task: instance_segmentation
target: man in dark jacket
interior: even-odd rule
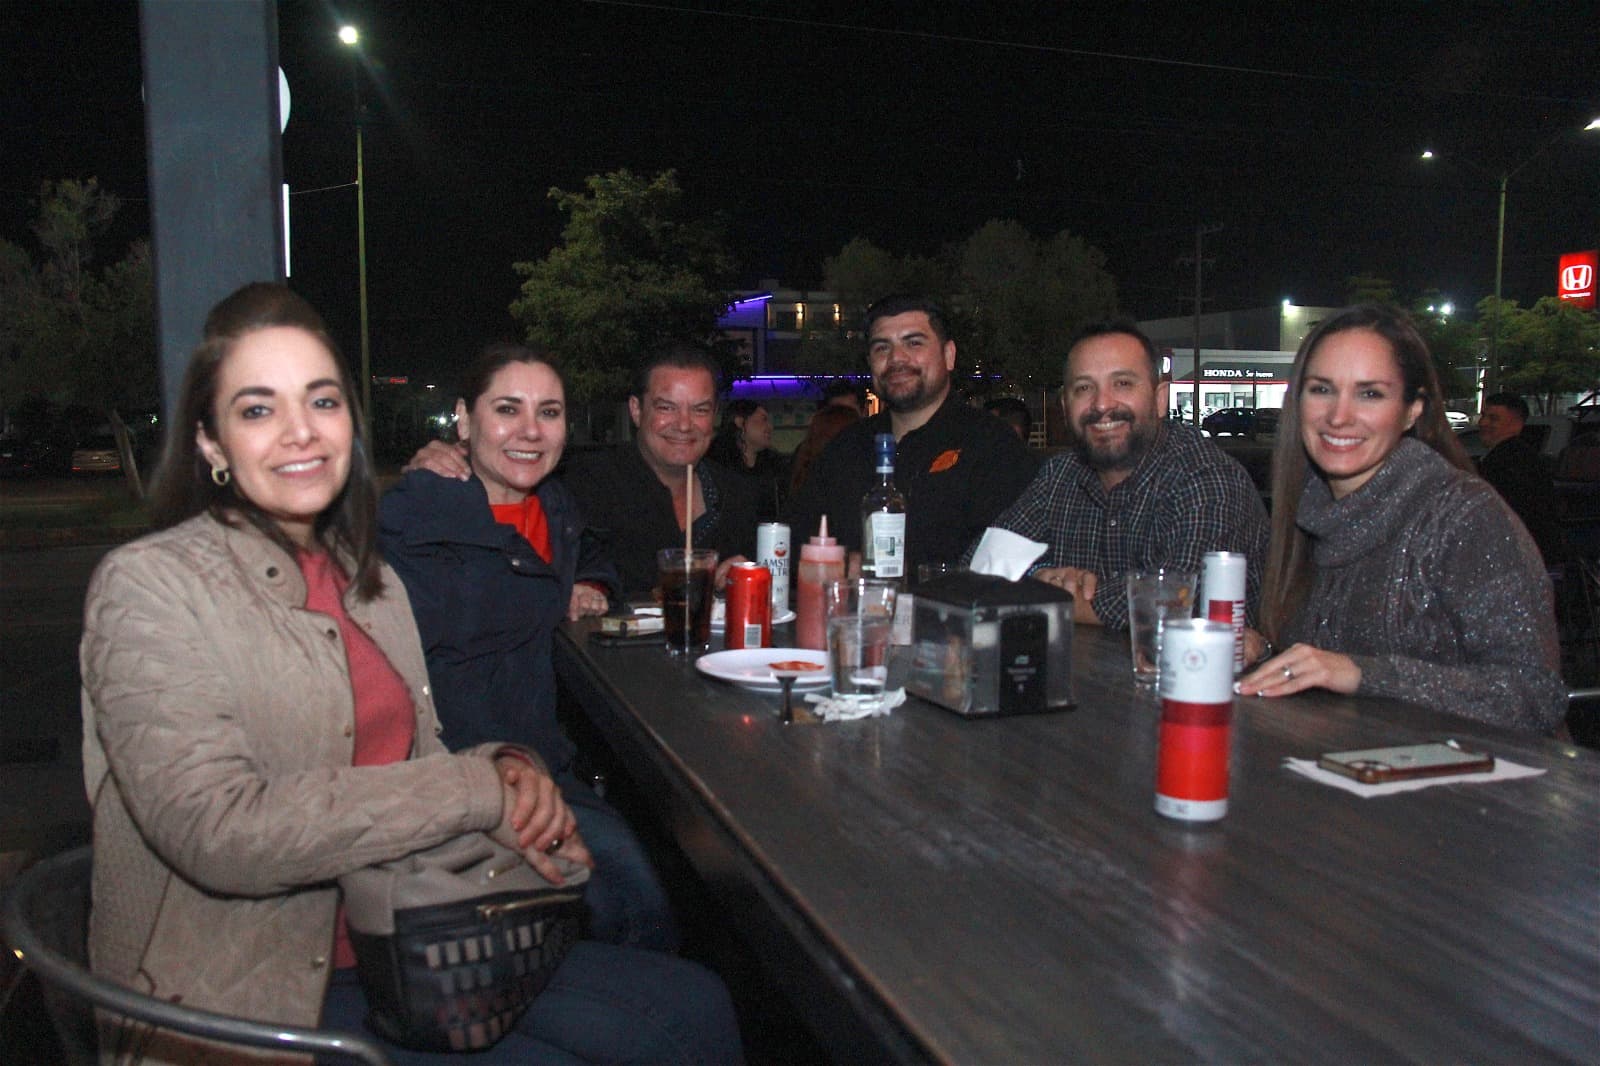
[[[957,351],[938,306],[915,296],[890,296],[879,301],[867,312],[868,358],[874,389],[887,410],[846,427],[819,456],[787,515],[796,545],[816,533],[820,517],[827,514],[830,532],[850,551],[860,551],[862,536],[860,501],[875,481],[873,438],[884,432],[896,436],[895,483],[907,500],[906,548],[908,571],[914,580],[918,563],[954,562],[1029,482],[1036,464],[1022,442],[999,419],[959,401],[950,387]]]
[[[1566,564],[1570,553],[1561,519],[1560,502],[1555,492],[1550,472],[1536,448],[1522,435],[1529,413],[1525,401],[1515,393],[1501,392],[1486,397],[1479,421],[1480,438],[1490,450],[1478,460],[1479,474],[1496,489],[1521,520],[1541,552],[1547,567],[1554,568]]]
[[[717,582],[720,587],[731,563],[754,555],[758,497],[753,481],[705,458],[715,428],[717,385],[716,367],[704,353],[688,347],[674,347],[649,358],[639,370],[629,402],[630,416],[637,431],[633,444],[570,456],[559,475],[574,496],[592,532],[608,549],[621,577],[623,596],[634,599],[647,595],[657,583],[657,550],[684,545],[686,522],[692,522],[693,545],[717,549],[719,556]]]

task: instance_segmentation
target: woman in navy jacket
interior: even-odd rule
[[[537,749],[549,767],[596,862],[587,894],[592,913],[591,937],[623,945],[675,950],[677,937],[664,892],[638,841],[621,817],[573,774],[574,747],[557,724],[553,632],[564,616],[603,613],[618,582],[614,569],[587,535],[571,493],[550,475],[559,462],[567,439],[563,381],[547,357],[519,345],[499,343],[485,349],[470,368],[456,406],[458,434],[467,445],[473,473],[464,481],[413,470],[383,497],[380,512],[380,545],[385,556],[405,584],[422,638],[444,742],[454,751],[490,738],[512,739]]]

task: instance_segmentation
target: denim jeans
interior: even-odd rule
[[[598,1063],[741,1064],[742,1050],[732,1004],[719,977],[699,965],[658,952],[634,950],[590,941],[579,941],[512,1032],[485,1051],[456,1054],[419,1052],[382,1043],[395,1066],[441,1066],[446,1063],[469,1063],[475,1066],[511,1066]],[[364,1025],[367,1003],[354,969],[335,971],[324,1002],[322,1029],[371,1035]],[[334,1058],[319,1058],[318,1062],[333,1066]]]
[[[679,948],[679,934],[665,891],[645,851],[623,817],[569,771],[557,775],[555,781],[579,825],[579,829],[596,863],[584,893],[591,917],[585,936],[594,941],[673,953]]]

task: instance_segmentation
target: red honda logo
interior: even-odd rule
[[[1561,255],[1558,267],[1558,296],[1563,303],[1585,310],[1593,309],[1596,305],[1596,279],[1597,269],[1600,265],[1600,252],[1591,250]]]

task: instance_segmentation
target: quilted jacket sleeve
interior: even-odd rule
[[[171,868],[212,892],[265,896],[334,878],[350,869],[393,858],[466,832],[492,829],[499,821],[502,791],[494,765],[482,753],[436,754],[385,766],[351,768],[338,725],[327,726],[319,716],[349,700],[342,646],[294,639],[299,635],[262,632],[225,632],[208,610],[203,576],[187,572],[180,560],[149,552],[126,555],[110,556],[90,584],[81,652],[86,730],[94,733],[85,770],[93,797],[101,775],[109,773],[142,835]],[[253,642],[264,650],[244,661],[262,660],[266,649],[286,647],[308,665],[304,671],[275,670],[269,657],[260,677],[242,669],[226,649],[249,649]],[[433,750],[431,711],[418,724]]]

